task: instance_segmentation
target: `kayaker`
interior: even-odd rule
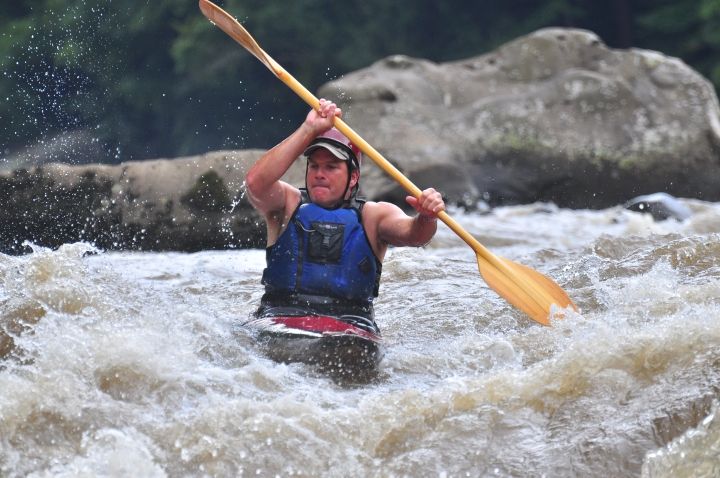
[[[265,219],[267,231],[267,266],[261,279],[266,289],[257,314],[272,314],[273,309],[293,307],[324,314],[360,316],[370,320],[375,329],[372,302],[377,296],[383,260],[389,245],[402,246],[423,246],[431,240],[437,230],[437,215],[445,206],[440,193],[431,188],[424,190],[419,199],[409,196],[407,201],[418,213],[409,217],[399,206],[386,202],[363,201],[356,197],[360,178],[361,151],[333,126],[333,118],[343,113],[335,103],[322,99],[318,110],[311,110],[300,127],[287,138],[264,154],[249,170],[246,177],[247,192],[251,203]],[[298,189],[280,179],[300,156],[308,157],[304,189]]]

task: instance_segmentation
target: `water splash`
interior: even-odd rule
[[[264,254],[263,250],[209,251],[193,254],[163,253],[98,253],[85,244],[67,245],[57,251],[35,248],[28,256],[0,256],[0,324],[24,305],[43,314],[14,336],[14,350],[0,360],[0,475],[70,475],[81,469],[93,474],[121,474],[130,464],[150,475],[328,474],[328,463],[343,463],[343,473],[353,476],[375,475],[520,476],[528,473],[549,476],[670,476],[688,469],[688,456],[708,465],[716,438],[717,392],[720,388],[718,305],[720,272],[711,258],[719,230],[720,207],[714,204],[697,204],[697,221],[651,224],[640,215],[619,210],[571,211],[533,207],[504,208],[487,214],[453,213],[468,229],[501,254],[537,269],[558,281],[584,310],[546,328],[534,324],[490,291],[479,276],[473,251],[444,227],[426,249],[391,248],[386,261],[375,315],[388,347],[378,380],[359,387],[343,387],[308,366],[273,363],[256,347],[251,336],[237,325],[259,304]]]

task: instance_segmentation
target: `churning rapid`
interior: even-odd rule
[[[528,319],[488,289],[478,272],[475,253],[443,225],[429,247],[392,249],[387,257],[375,316],[388,345],[379,376],[369,383],[340,383],[306,365],[275,363],[264,356],[241,324],[260,301],[264,251],[238,250],[195,253],[102,253],[85,244],[68,244],[54,251],[35,247],[31,255],[0,257],[0,475],[9,477],[146,476],[496,476],[671,477],[720,475],[720,204],[683,201],[694,213],[688,220],[655,222],[648,216],[618,208],[599,211],[572,211],[541,204],[496,209],[489,214],[450,213],[492,252],[543,272],[560,284],[583,310],[545,328]]]

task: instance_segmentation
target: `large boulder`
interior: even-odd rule
[[[712,84],[680,60],[647,50],[616,50],[606,47],[595,34],[585,30],[550,28],[527,35],[482,56],[444,64],[401,56],[390,57],[322,86],[320,95],[342,103],[349,124],[420,187],[434,186],[444,192],[450,201],[466,204],[481,198],[492,204],[552,201],[561,206],[597,208],[619,204],[639,194],[662,191],[678,196],[720,200],[720,156],[720,110]],[[396,200],[405,193],[382,172],[372,166],[366,168],[363,193],[374,198]]]
[[[191,251],[240,247],[264,247],[265,230],[262,222],[245,197],[244,178],[248,168],[258,159],[263,151],[249,150],[245,151],[219,151],[200,156],[165,160],[127,162],[117,165],[71,165],[55,163],[32,168],[0,173],[0,253],[20,253],[29,250],[25,241],[48,247],[55,247],[67,242],[86,241],[105,249],[172,250]],[[304,170],[299,165],[288,172],[285,179],[294,183],[302,182]]]

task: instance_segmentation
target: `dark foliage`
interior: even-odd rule
[[[275,80],[263,66],[200,15],[195,1],[169,0],[157,2],[78,0],[20,0],[8,3],[0,14],[0,157],[8,157],[28,145],[79,129],[90,131],[107,153],[99,163],[200,153],[210,150],[272,146],[303,118],[306,108],[292,93]],[[305,0],[290,2],[228,0],[219,4],[242,21],[266,50],[311,90],[330,80],[392,54],[404,54],[443,62],[485,53],[503,42],[545,26],[569,26],[591,29],[612,47],[643,47],[680,57],[719,84],[720,3],[715,0],[612,0],[604,3],[587,0],[432,1],[422,0],[388,2],[377,0],[336,2]]]

